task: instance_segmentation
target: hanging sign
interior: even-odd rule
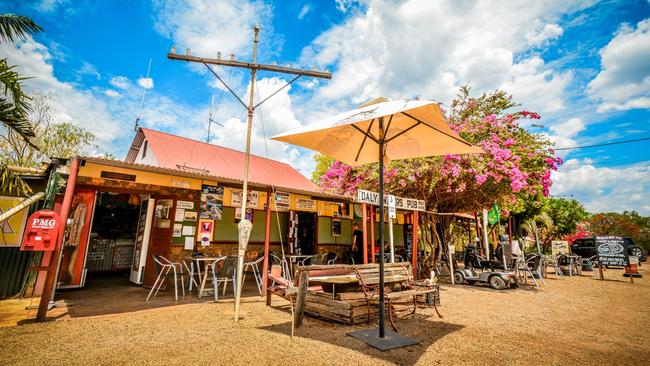
[[[248,199],[246,205],[247,208],[257,209],[258,207],[259,196],[259,192],[255,191],[247,191]],[[242,190],[235,189],[231,189],[231,206],[237,207],[241,207],[242,201]]]
[[[297,196],[295,199],[295,210],[300,211],[316,211],[317,209],[317,201],[309,198],[305,198]]]
[[[395,219],[396,217],[396,197],[392,195],[388,195],[387,197],[388,199],[388,209],[389,218],[391,219]]]
[[[288,211],[290,208],[290,194],[286,192],[282,192],[279,191],[275,192],[275,207],[271,207],[279,211]]]
[[[419,211],[426,211],[426,204],[424,200],[418,200],[416,199],[393,196],[395,200],[395,205],[396,209],[404,210]],[[379,193],[370,191],[362,190],[357,190],[357,202],[360,202],[377,206],[379,203]],[[384,204],[387,205],[388,203],[388,199],[389,195],[384,194]]]

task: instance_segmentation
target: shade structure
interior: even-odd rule
[[[352,166],[356,166],[378,162],[378,146],[381,139],[385,144],[385,158],[391,160],[451,154],[459,154],[482,153],[481,149],[461,139],[447,124],[436,101],[396,100],[367,105],[272,137],[273,139],[301,146],[320,152]],[[383,135],[380,129],[380,118],[383,118]]]
[[[384,256],[384,181],[383,177],[385,161],[450,154],[467,154],[484,152],[478,147],[473,145],[459,137],[447,124],[437,102],[432,101],[404,100],[389,101],[384,98],[379,98],[361,107],[275,136],[272,139],[305,147],[322,153],[352,166],[357,166],[379,162],[379,209],[380,277],[379,328],[376,337],[385,339]],[[396,346],[404,342],[395,342]]]

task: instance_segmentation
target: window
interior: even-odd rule
[[[144,143],[142,154],[142,158],[143,160],[146,156],[147,149],[148,145],[148,141],[145,140]]]

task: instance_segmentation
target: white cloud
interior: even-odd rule
[[[560,37],[563,33],[563,29],[557,24],[547,24],[540,30],[531,30],[526,36],[528,43],[533,46],[540,45],[545,43],[549,41]]]
[[[104,92],[105,95],[110,97],[117,98],[115,97],[120,97],[121,95],[120,93],[112,89],[106,89]]]
[[[598,112],[604,112],[612,110],[626,110],[636,108],[650,108],[650,18],[638,23],[635,29],[628,25],[623,25],[608,44],[600,50],[601,60],[601,70],[595,78],[588,85],[587,92],[590,97],[601,102],[598,108]]]
[[[614,211],[618,212],[636,210],[643,215],[650,215],[650,205],[647,198],[650,194],[650,163],[647,162],[628,167],[619,168],[597,167],[587,160],[572,159],[567,161],[557,172],[553,172],[552,177],[554,183],[551,189],[552,195],[567,196],[572,196],[582,202],[590,212]]]
[[[259,24],[264,28],[270,30],[271,8],[261,2],[253,2],[234,0],[215,1],[209,0],[190,0],[186,1],[172,0],[155,0],[154,4],[155,18],[155,29],[164,36],[171,38],[179,50],[191,49],[193,54],[208,57],[216,57],[217,52],[227,55],[234,53],[239,58],[250,55],[252,42],[252,32],[248,31],[254,24]]]
[[[124,76],[116,76],[112,78],[111,78],[109,82],[112,85],[120,89],[125,89],[130,88],[131,84],[128,78]]]
[[[145,89],[150,89],[154,87],[154,82],[152,78],[139,78],[137,82],[138,82],[138,85]]]
[[[40,12],[44,12],[45,13],[54,11],[56,8],[69,2],[69,0],[42,0],[40,1],[39,1],[34,4],[34,8]]]
[[[78,89],[71,83],[59,81],[54,75],[51,56],[46,46],[30,38],[13,44],[0,44],[0,52],[7,57],[10,64],[20,65],[15,69],[24,76],[31,77],[24,82],[27,91],[36,91],[50,95],[49,102],[52,106],[55,121],[62,122],[74,122],[86,128],[95,134],[100,143],[105,146],[110,145],[110,141],[117,136],[121,135],[119,124],[114,121],[107,105],[95,98],[92,91]]]
[[[93,77],[97,80],[101,80],[101,75],[97,70],[95,66],[87,62],[83,62],[81,67],[77,72],[78,77],[79,79],[85,75],[88,75]]]
[[[572,74],[553,71],[538,55],[527,53],[533,48],[562,36],[562,28],[556,24],[563,16],[588,6],[589,2],[512,2],[492,1],[472,2],[411,0],[399,3],[368,0],[365,12],[348,18],[345,22],[320,35],[310,46],[303,50],[301,61],[308,65],[335,66],[334,78],[321,89],[318,96],[329,99],[348,98],[355,104],[380,95],[396,98],[420,97],[448,102],[455,96],[460,85],[470,84],[476,93],[501,88],[513,93],[516,101],[523,103],[525,107],[542,113],[559,111],[564,108],[564,90],[572,78]]]
[[[549,128],[552,134],[546,134],[546,137],[552,142],[556,148],[576,147],[578,144],[574,138],[581,132],[585,130],[585,124],[581,118],[572,118],[564,122],[555,124]],[[570,151],[561,150],[556,152],[559,156],[564,157],[568,155]]]
[[[251,153],[288,163],[308,177],[313,169],[313,153],[268,138],[280,132],[299,127],[302,123],[295,117],[293,103],[290,94],[291,86],[288,86],[263,103],[255,112],[251,137]],[[243,151],[245,146],[245,139],[247,127],[244,110],[239,105],[239,114],[236,109],[227,112],[242,115],[238,118],[227,118],[222,127],[218,126],[213,127],[213,136],[210,142],[238,150]],[[256,84],[256,92],[255,103],[258,103],[284,85],[286,81],[276,77],[259,79]]]
[[[304,4],[301,9],[298,15],[298,19],[303,19],[307,14],[311,12],[312,9],[310,5],[308,4]]]

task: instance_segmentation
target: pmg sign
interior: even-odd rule
[[[55,248],[60,229],[61,221],[60,216],[55,212],[51,210],[39,210],[31,215],[27,221],[27,225],[24,232],[23,240],[21,244],[21,250],[36,251],[53,251]]]

